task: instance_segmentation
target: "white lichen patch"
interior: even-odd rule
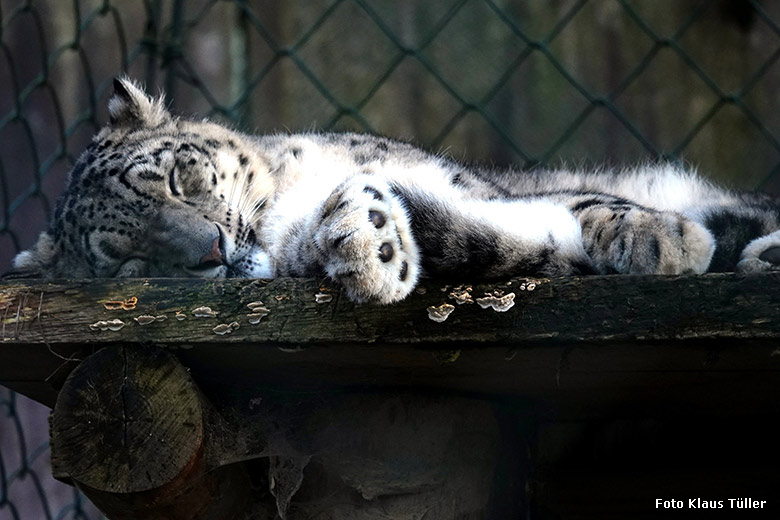
[[[197,308],[192,311],[193,315],[198,318],[213,318],[217,317],[218,312],[213,311],[210,307],[202,306]]]
[[[471,294],[472,288],[471,286],[456,286],[449,295],[449,299],[454,299],[458,305],[467,304],[473,304],[474,302]]]
[[[450,314],[454,311],[455,307],[450,304],[445,303],[438,306],[429,306],[427,309],[429,319],[436,322],[440,323],[446,321]]]
[[[101,320],[89,326],[91,330],[99,330],[104,331],[106,330],[117,331],[123,328],[125,324],[122,320],[116,319],[111,320]]]
[[[505,312],[514,306],[515,293],[509,293],[505,295],[500,291],[496,291],[492,294],[486,294],[486,296],[476,300],[477,304],[484,309],[491,308],[495,311],[500,312]]]
[[[106,323],[108,329],[112,331],[117,331],[124,327],[125,323],[121,320],[117,319],[112,319],[114,320],[107,320]]]
[[[270,314],[270,310],[264,307],[256,307],[253,313],[247,315],[247,318],[250,324],[254,325],[258,323],[266,316]]]
[[[219,324],[212,329],[215,334],[220,335],[224,335],[229,334],[240,328],[240,324],[238,322],[234,321],[226,325],[225,323]]]
[[[259,308],[264,307],[264,303],[261,301],[255,301],[248,304],[247,303],[247,307],[251,310],[250,311],[254,312],[256,308]]]
[[[146,325],[152,323],[156,321],[164,321],[168,317],[164,315],[150,316],[152,315],[139,315],[133,319],[140,325]]]
[[[232,327],[228,324],[227,324],[221,323],[223,324],[219,324],[212,329],[215,334],[220,335],[230,334],[232,331]]]
[[[252,313],[252,314],[247,315],[247,317],[249,324],[254,325],[260,322],[265,315],[256,313]]]
[[[186,315],[180,311],[178,309],[175,314],[175,318],[179,321],[185,320],[186,319]]]
[[[535,290],[537,286],[537,282],[531,281],[530,281],[522,283],[519,287],[519,290],[524,291],[533,291]]]
[[[333,300],[333,296],[331,294],[319,292],[320,293],[315,294],[315,302],[319,304],[329,303]]]

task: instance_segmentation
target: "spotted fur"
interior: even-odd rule
[[[564,275],[598,273],[642,273],[677,274],[732,270],[753,271],[776,270],[780,264],[780,230],[777,201],[761,195],[730,193],[670,164],[648,165],[620,172],[535,171],[524,173],[468,167],[400,142],[371,135],[322,133],[258,136],[243,135],[216,123],[173,117],[164,107],[163,100],[150,98],[134,82],[121,78],[109,103],[110,123],[94,138],[73,169],[49,229],[41,235],[35,247],[16,256],[12,276],[78,277],[200,276],[219,277],[327,276],[341,283],[354,300],[387,303],[405,298],[423,275],[465,278],[497,278],[512,275]]]

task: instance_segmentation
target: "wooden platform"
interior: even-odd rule
[[[780,274],[745,276],[711,274],[691,277],[606,276],[547,280],[514,279],[503,283],[460,287],[429,284],[403,302],[392,306],[353,305],[335,288],[310,280],[203,280],[187,279],[39,281],[0,284],[0,383],[50,406],[70,366],[66,359],[80,359],[103,345],[150,344],[172,349],[203,385],[227,386],[230,392],[250,394],[262,389],[309,391],[350,387],[432,389],[470,394],[520,397],[579,415],[630,404],[632,409],[692,406],[701,411],[755,411],[780,404],[780,393],[765,391],[780,380]],[[514,305],[503,313],[471,302],[487,295],[514,293]],[[446,304],[454,307],[445,322],[432,321],[426,309]],[[259,322],[251,325],[249,304],[260,301],[264,310]],[[192,311],[208,306],[216,317],[195,317]]]

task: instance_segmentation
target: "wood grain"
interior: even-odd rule
[[[532,292],[525,278],[472,286],[471,300],[496,291],[515,294],[514,306],[502,313],[472,303],[458,304],[450,296],[455,286],[430,283],[401,303],[389,306],[355,305],[335,288],[316,280],[211,280],[189,279],[34,281],[7,283],[0,286],[0,381],[52,406],[54,393],[71,367],[64,359],[82,358],[100,346],[153,344],[173,350],[204,385],[229,386],[232,392],[249,395],[265,388],[309,390],[344,387],[399,387],[520,396],[544,400],[556,406],[567,400],[573,409],[590,402],[628,403],[637,399],[660,406],[670,399],[707,406],[709,392],[723,385],[756,390],[770,388],[777,382],[780,366],[776,340],[780,337],[780,275],[768,274],[740,277],[728,273],[686,277],[608,276],[533,280]],[[760,407],[774,403],[774,391],[745,402],[723,394],[732,404]],[[454,304],[454,310],[443,323],[430,320],[427,307]],[[249,324],[249,303],[261,301],[269,313],[256,324]],[[133,310],[107,310],[104,303],[134,298],[139,299]],[[125,323],[120,330],[94,330],[93,324],[117,319]],[[205,305],[217,313],[215,318],[196,318],[192,311]],[[134,318],[141,316],[167,317],[142,326]],[[316,303],[316,294],[331,295],[329,303]],[[219,324],[231,330],[221,336],[213,331]]]

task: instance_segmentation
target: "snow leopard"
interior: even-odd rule
[[[757,272],[780,269],[780,206],[774,198],[758,193],[741,193],[721,188],[678,165],[656,162],[623,169],[571,170],[566,168],[521,170],[464,164],[442,154],[431,153],[406,142],[369,134],[317,132],[255,136],[235,131],[219,123],[173,115],[166,107],[163,96],[153,97],[131,78],[116,78],[108,105],[109,120],[76,162],[47,229],[33,247],[16,255],[10,277],[249,277],[327,277],[338,283],[353,301],[386,304],[404,299],[424,277],[469,280],[492,280],[516,276],[548,277],[596,274],[694,274],[709,271]]]

